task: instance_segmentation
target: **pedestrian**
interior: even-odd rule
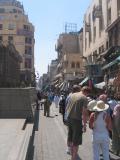
[[[65,125],[65,118],[64,120],[65,113],[65,109],[66,97],[65,93],[60,96],[59,107],[59,113],[61,113],[63,118],[63,122]]]
[[[116,105],[113,111],[113,125],[112,140],[112,151],[116,153],[114,154],[120,155],[120,104]]]
[[[77,154],[79,146],[80,145],[82,144],[82,138],[83,130],[85,133],[86,129],[87,115],[87,106],[88,102],[87,97],[90,92],[90,88],[86,86],[85,86],[77,93],[73,93],[70,97],[68,101],[68,105],[66,109],[66,110],[68,117],[68,141],[70,145],[71,151],[71,160],[76,160],[77,156]]]
[[[41,99],[41,94],[39,90],[37,93],[37,101],[36,99],[37,110],[39,110],[39,107]]]
[[[59,97],[57,93],[54,97],[54,103],[56,108],[58,108],[59,104]]]
[[[102,151],[103,157],[104,160],[110,160],[109,157],[109,130],[112,130],[112,124],[111,120],[110,115],[106,112],[109,107],[109,105],[105,104],[103,101],[99,100],[96,105],[97,106],[93,107],[93,111],[95,112],[91,113],[89,122],[89,126],[92,130],[92,134],[93,148],[93,158],[94,156],[93,160],[99,160],[100,158],[100,154],[101,152],[99,151]]]
[[[49,117],[50,115],[50,107],[51,103],[50,100],[49,100],[47,95],[45,95],[44,99],[45,97],[44,102],[44,116],[45,116]]]
[[[93,100],[89,101],[87,108],[89,116],[90,116],[93,111],[93,108],[96,106],[97,102],[96,100]]]
[[[69,109],[71,106],[71,97],[73,93],[77,93],[80,92],[81,87],[77,85],[73,85],[72,90],[69,94],[66,99],[65,106],[65,110],[64,121],[67,126],[68,124],[68,113],[67,113]],[[70,143],[68,139],[67,141],[67,151],[66,149],[67,154],[71,154],[71,141]]]

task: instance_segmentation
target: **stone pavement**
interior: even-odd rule
[[[35,132],[34,147],[35,145],[34,154],[34,160],[66,160],[70,159],[70,156],[66,154],[66,150],[67,134],[67,130],[66,126],[63,125],[62,121],[62,117],[58,112],[58,108],[54,108],[56,107],[53,105],[51,107],[51,111],[50,116],[52,117],[45,117],[42,110],[40,110],[39,122],[38,131]],[[83,145],[79,147],[79,155],[78,160],[93,160],[92,150],[91,135],[91,131],[88,127],[87,129],[87,131],[83,136]],[[120,160],[120,158],[113,157],[115,158],[111,160]]]

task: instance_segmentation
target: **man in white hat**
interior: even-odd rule
[[[109,105],[105,104],[102,100],[98,101],[95,107],[93,107],[94,114],[93,112],[90,116],[89,126],[93,131],[93,150],[94,160],[98,160],[100,155],[100,150],[102,151],[103,157],[104,160],[110,160],[109,157],[109,130],[112,130],[112,125],[110,116],[106,111],[109,107]]]

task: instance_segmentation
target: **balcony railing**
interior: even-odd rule
[[[55,50],[58,51],[60,51],[62,49],[63,45],[61,43],[57,43],[55,46]]]
[[[102,16],[102,5],[101,7],[100,5],[96,7],[94,11],[94,18],[101,18]]]
[[[22,29],[18,29],[17,31],[17,35],[32,36],[34,36],[34,32],[32,31]]]
[[[85,22],[85,30],[86,32],[90,32],[91,28],[90,29],[90,24]]]

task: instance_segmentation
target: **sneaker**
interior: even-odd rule
[[[71,155],[71,148],[69,146],[66,151],[67,154]]]

